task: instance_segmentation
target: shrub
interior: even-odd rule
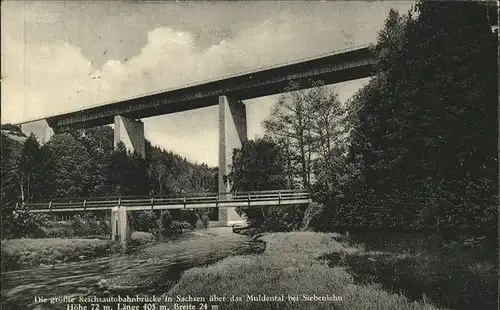
[[[472,304],[477,309],[490,309],[497,300],[497,276],[496,257],[491,257],[490,253],[495,253],[495,244],[488,244],[481,239],[469,239],[464,242],[445,240],[438,236],[418,236],[412,235],[407,238],[396,235],[395,238],[384,239],[383,247],[377,251],[371,251],[364,253],[355,253],[345,257],[347,268],[357,281],[361,283],[368,283],[377,282],[388,288],[399,290],[412,299],[417,300],[424,294],[432,299],[435,304],[442,307],[457,309],[470,309]]]
[[[195,226],[198,219],[198,215],[196,211],[194,210],[180,210],[179,217],[174,220],[181,222],[186,222],[190,224],[194,227]]]
[[[266,211],[264,220],[260,227],[260,231],[272,231],[276,232],[281,231],[291,231],[300,229],[300,228],[304,215],[305,206],[301,206],[291,205],[292,206],[274,208],[270,206]]]
[[[10,214],[2,213],[2,238],[21,238],[25,237],[30,238],[41,238],[45,237],[45,233],[43,227],[47,225],[48,219],[46,215],[37,213],[30,213],[26,210],[21,207],[16,209]]]
[[[75,234],[75,232],[71,224],[66,222],[53,222],[48,225],[48,227],[44,227],[43,229],[47,238],[72,238]]]
[[[208,228],[209,226],[210,221],[209,214],[209,210],[199,210],[197,213],[197,220],[194,226],[195,227],[199,229],[201,229]]]
[[[131,228],[132,230],[137,231],[149,232],[155,234],[158,230],[158,219],[156,214],[152,211],[134,211],[136,212],[131,212],[129,216]]]
[[[308,229],[316,230],[318,229],[321,223],[321,216],[325,209],[324,205],[313,202],[308,206],[304,212],[303,221],[302,219],[301,229],[304,230],[310,230]]]
[[[334,212],[323,217],[336,221],[331,230],[380,228],[403,231],[420,231],[424,230],[445,231],[459,230],[482,234],[497,233],[498,216],[496,186],[492,181],[483,178],[475,181],[465,179],[449,181],[445,180],[436,181],[430,180],[415,182],[412,186],[400,187],[395,187],[385,192],[380,192],[363,187],[344,188],[345,192],[343,197],[335,202]]]
[[[84,237],[110,235],[111,231],[110,223],[102,219],[99,219],[92,215],[84,214],[82,215],[74,215],[68,222],[68,224],[74,232],[74,236]]]
[[[170,212],[166,210],[164,210],[161,219],[161,223],[162,231],[168,231],[172,225],[173,220]]]
[[[173,221],[171,226],[170,229],[171,232],[181,232],[184,230],[189,230],[193,229],[193,227],[190,223],[186,222]]]

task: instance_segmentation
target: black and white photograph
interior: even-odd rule
[[[10,310],[307,310],[312,309],[359,310],[489,310],[499,309],[499,84],[499,1],[346,1],[270,1],[23,0],[3,0],[1,4],[1,309]]]

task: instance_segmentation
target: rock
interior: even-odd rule
[[[258,231],[258,229],[257,228],[243,227],[238,227],[237,229],[233,228],[233,233],[234,233],[242,235],[252,236],[256,234]]]

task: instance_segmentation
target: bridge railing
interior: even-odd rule
[[[276,193],[306,193],[306,190],[298,189],[289,189],[285,190],[271,190],[249,191],[225,192],[209,192],[187,193],[178,194],[162,195],[116,195],[80,197],[64,197],[45,199],[40,200],[39,202],[45,202],[47,203],[51,201],[54,202],[61,201],[65,202],[72,201],[80,201],[87,200],[89,201],[94,200],[103,201],[123,199],[142,199],[149,198],[153,197],[154,199],[165,198],[200,197],[206,197],[228,195],[230,194],[235,195],[257,194]]]
[[[32,210],[64,210],[68,209],[87,210],[94,210],[107,209],[114,207],[150,206],[154,210],[154,206],[177,205],[183,205],[188,208],[191,205],[196,205],[212,203],[234,202],[269,201],[285,201],[295,199],[310,199],[309,192],[302,190],[267,190],[264,191],[230,192],[224,193],[194,193],[186,194],[180,197],[144,196],[111,196],[99,197],[77,198],[58,198],[41,202],[27,203],[24,205]]]

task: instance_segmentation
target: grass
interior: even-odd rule
[[[496,247],[492,244],[488,244],[487,240],[475,238],[452,240],[447,240],[437,235],[430,236],[407,234],[405,235],[394,235],[390,237],[382,237],[380,245],[368,244],[367,249],[346,255],[343,259],[335,258],[330,259],[331,265],[346,266],[358,283],[368,283],[377,282],[387,288],[393,288],[403,293],[413,300],[421,299],[424,294],[434,305],[462,310],[471,309],[497,309],[497,287]]]
[[[229,257],[210,266],[193,268],[185,272],[178,283],[168,292],[167,296],[204,296],[208,302],[209,295],[225,296],[229,301],[232,296],[240,296],[244,301],[219,303],[219,309],[403,309],[439,309],[425,303],[410,301],[400,294],[395,294],[383,289],[379,284],[356,285],[350,274],[342,267],[330,268],[323,257],[329,253],[338,253],[342,255],[357,250],[333,239],[336,235],[307,232],[293,232],[291,233],[272,233],[261,237],[268,244],[265,251],[262,255],[237,256]],[[247,295],[281,296],[283,294],[285,298],[284,302],[271,301],[247,301]],[[327,296],[341,298],[341,301],[301,301],[304,295]],[[298,297],[299,301],[286,300],[290,296]]]
[[[42,238],[44,239],[31,239],[24,238],[20,239],[14,239],[4,240],[1,242],[2,264],[2,271],[5,271],[30,268],[42,266],[48,266],[71,262],[83,261],[96,258],[108,256],[121,252],[122,249],[120,245],[110,240],[92,239]],[[154,242],[154,238],[149,233],[139,232],[133,232],[131,245],[135,248],[148,243]]]
[[[91,258],[106,256],[111,252],[113,243],[110,241],[95,239],[69,239],[52,238],[48,239],[14,239],[2,241],[2,266],[7,270],[22,269],[40,266],[49,265],[85,260]]]

